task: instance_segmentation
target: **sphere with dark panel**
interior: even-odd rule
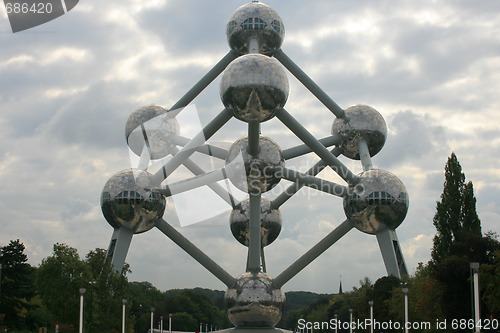
[[[272,328],[278,323],[282,316],[284,301],[285,303],[285,295],[281,288],[275,288],[273,285],[273,279],[268,275],[264,273],[254,273],[248,272],[239,276],[236,280],[235,285],[227,289],[224,300],[225,307],[229,320],[237,327],[250,327],[254,328],[261,327]]]
[[[387,127],[384,119],[380,113],[372,107],[365,105],[355,105],[345,109],[345,118],[336,118],[332,126],[332,134],[341,134],[344,138],[340,146],[343,148],[343,155],[349,158],[358,160],[360,159],[358,143],[362,138],[367,144],[370,156],[376,155],[383,148],[387,134]]]
[[[150,189],[155,187],[151,179],[151,174],[145,171],[134,169],[128,169],[117,173],[109,179],[102,190],[101,199],[101,206],[103,214],[110,225],[115,228],[120,227],[133,231],[135,233],[141,233],[150,230],[155,224],[155,220],[162,217],[165,209],[165,199],[158,191]]]
[[[282,19],[276,11],[267,5],[257,1],[253,1],[240,7],[234,12],[226,26],[226,35],[230,48],[242,55],[249,52],[248,40],[252,37],[258,38],[260,47],[259,53],[270,55],[274,51],[280,48],[283,42],[285,34],[285,30]]]
[[[160,159],[173,153],[176,146],[174,139],[179,133],[179,126],[177,120],[171,116],[165,108],[155,105],[151,105],[142,107],[132,113],[128,118],[125,129],[125,134],[128,146],[136,155],[141,156],[143,150],[146,144],[151,159]]]
[[[388,228],[395,229],[403,222],[408,210],[409,202],[407,190],[401,180],[388,171],[374,169],[365,171],[358,175],[359,181],[356,185],[349,187],[348,195],[344,199],[344,209],[346,216],[354,222],[355,227],[359,230],[369,234],[376,234]]]
[[[247,122],[262,122],[272,118],[277,110],[284,106],[288,97],[289,89],[289,83],[285,72],[281,66],[276,61],[269,57],[259,54],[249,54],[240,57],[231,62],[225,71],[222,77],[220,87],[220,97],[225,107],[232,109],[235,117],[240,120]]]
[[[280,233],[282,225],[282,216],[279,209],[273,209],[271,206],[271,201],[261,196],[261,246],[264,247],[270,244],[275,240],[276,240]],[[230,217],[230,228],[233,235],[241,244],[248,246],[249,242],[249,230],[250,212],[249,197],[238,204],[235,209],[232,210]]]
[[[248,137],[244,137],[237,140],[230,148],[225,163],[228,177],[234,186],[247,193],[258,194],[264,193],[270,190],[279,183],[280,179],[275,174],[275,166],[284,166],[285,162],[280,148],[274,141],[264,136],[259,136],[259,149],[258,154],[253,156],[248,153]]]

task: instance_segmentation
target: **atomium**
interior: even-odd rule
[[[271,201],[261,196],[261,203],[260,207],[261,211],[261,215],[260,219],[261,223],[261,246],[264,247],[275,241],[279,235],[282,225],[282,217],[280,211],[271,207]],[[245,199],[237,205],[235,209],[232,210],[230,217],[230,227],[233,235],[242,245],[249,246],[250,203],[249,199]]]
[[[359,175],[359,181],[357,185],[349,189],[349,193],[344,200],[344,209],[347,217],[353,221],[357,229],[366,233],[372,234],[376,234],[388,228],[395,229],[403,222],[408,210],[408,194],[404,185],[396,176],[387,171],[374,169],[363,172]]]
[[[259,54],[250,54],[239,57],[228,66],[221,79],[220,92],[221,99],[225,107],[233,109],[234,116],[239,119],[246,122],[263,122],[273,117],[276,110],[284,106],[288,97],[289,89],[288,79],[282,67],[274,60],[269,57]]]
[[[230,321],[238,328],[273,328],[281,319],[285,298],[282,286],[354,228],[376,236],[388,274],[403,278],[407,272],[395,230],[403,221],[408,211],[408,193],[401,180],[388,171],[374,169],[371,158],[383,148],[387,135],[387,127],[384,119],[378,111],[368,105],[355,105],[343,110],[281,50],[285,32],[282,20],[272,8],[256,1],[236,9],[227,25],[226,34],[231,50],[172,107],[173,111],[154,105],[143,107],[131,114],[126,124],[125,135],[131,151],[140,156],[139,168],[120,171],[105,184],[101,197],[101,205],[104,216],[114,230],[108,253],[115,270],[121,271],[133,235],[156,227],[226,285],[225,306]],[[227,204],[231,232],[238,242],[248,247],[245,272],[236,278],[232,276],[185,237],[163,218],[166,202],[164,196],[172,197],[206,186]],[[340,223],[321,240],[273,279],[266,272],[264,248],[277,240],[284,224],[280,208],[305,185],[311,190],[342,198],[346,220]],[[284,109],[289,93],[289,82],[283,66],[303,84],[336,117],[331,128],[331,136],[319,140],[290,112]],[[222,74],[219,94],[224,108],[192,139],[179,136],[179,125],[175,117],[197,97],[215,78]],[[234,117],[247,125],[247,136],[237,139],[228,150],[226,145],[212,143],[211,138]],[[279,121],[302,142],[282,151],[276,142],[260,133]],[[298,171],[296,167],[285,167],[285,160],[297,158],[301,162],[313,160],[312,153],[320,160],[306,172]],[[363,172],[356,175],[341,161],[342,157],[361,161]],[[330,177],[324,178],[317,175],[325,168],[331,168],[347,185],[334,183]],[[202,212],[207,222],[228,215]],[[179,207],[172,207],[165,216],[170,221],[174,220]],[[193,210],[198,210],[204,197],[190,200]],[[208,169],[194,162],[204,158],[210,160]],[[235,192],[249,197],[239,203]],[[315,130],[330,130],[320,123],[315,125]],[[272,189],[273,200],[261,196]],[[190,226],[198,221],[189,221]]]
[[[259,53],[270,55],[275,50],[279,49],[282,45],[285,33],[285,29],[281,18],[275,10],[265,4],[254,1],[254,2],[239,7],[234,13],[227,24],[226,31],[227,40],[231,48],[241,54],[246,54],[249,50],[249,39],[253,37],[258,38],[260,46]]]
[[[277,288],[273,286],[273,279],[268,275],[262,272],[258,273],[246,272],[236,278],[235,285],[227,289],[224,299],[224,303],[226,311],[231,322],[237,327],[274,327],[281,319],[285,297],[284,293],[281,288]]]
[[[228,173],[228,177],[233,184],[235,186],[242,191],[249,193],[264,193],[270,190],[279,183],[281,179],[276,176],[274,170],[276,166],[284,166],[285,162],[280,148],[274,141],[264,136],[259,136],[259,150],[257,154],[252,156],[248,152],[248,137],[239,138],[230,148],[226,162],[226,169]]]
[[[152,190],[146,190],[153,187],[151,176],[148,172],[140,170],[128,169],[120,172],[111,177],[107,182],[104,187],[101,194],[101,206],[103,214],[110,225],[114,227],[122,227],[137,233],[141,233],[149,230],[154,227],[155,220],[162,217],[165,209],[165,200],[159,192]]]

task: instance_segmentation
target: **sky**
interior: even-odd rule
[[[123,132],[130,113],[144,105],[155,104],[169,108],[229,51],[224,29],[232,13],[246,1],[142,0],[101,1],[82,1],[67,14],[40,26],[13,34],[4,8],[0,9],[0,219],[0,247],[17,238],[25,245],[30,264],[37,266],[51,254],[54,243],[65,243],[77,249],[82,258],[94,248],[107,248],[113,230],[103,217],[99,202],[105,181],[133,163]],[[405,220],[396,230],[409,271],[413,274],[419,262],[428,262],[435,230],[432,221],[443,187],[446,159],[455,151],[466,177],[473,182],[483,232],[500,232],[500,112],[499,86],[500,72],[500,1],[393,1],[321,1],[265,1],[282,16],[286,31],[282,50],[312,78],[342,109],[355,104],[367,104],[378,110],[387,122],[388,134],[384,148],[372,159],[374,167],[392,172],[405,184],[411,203]],[[303,189],[281,207],[284,226],[278,239],[265,249],[268,274],[276,276],[345,219],[341,198]],[[344,292],[358,285],[365,276],[373,281],[387,274],[375,237],[354,229],[284,286],[284,291],[301,290],[325,293],[337,292],[341,278]],[[160,290],[200,287],[224,290],[225,286],[156,229],[135,235],[126,258],[131,268],[129,281],[149,281]],[[227,219],[208,224],[201,223],[177,229],[235,277],[245,271],[246,249],[232,237]],[[317,138],[329,136],[334,116],[287,71],[291,90],[285,108]],[[220,76],[190,105],[196,117],[179,120],[181,133],[189,137],[192,124],[204,125],[224,108],[219,96]],[[262,134],[276,141],[283,150],[301,143],[275,118],[262,124]],[[227,146],[246,134],[246,125],[233,118],[212,140]],[[196,196],[186,207],[208,218],[216,213]],[[318,160],[312,153],[301,159],[288,160],[286,165],[301,170]],[[362,171],[360,163],[340,157],[354,174]],[[342,183],[328,170],[319,176]]]

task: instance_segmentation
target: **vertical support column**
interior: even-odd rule
[[[107,257],[111,260],[111,264],[115,271],[120,272],[122,270],[128,250],[129,249],[134,232],[130,230],[120,227],[114,229],[114,230],[107,253]]]
[[[247,271],[256,273],[260,272],[261,266],[261,230],[261,213],[261,194],[250,194],[249,202],[250,210],[249,232],[248,263]]]
[[[401,278],[408,274],[405,262],[399,244],[395,230],[390,229],[386,229],[376,235],[377,239],[383,258],[386,269],[388,274]]]
[[[358,143],[359,152],[361,163],[362,163],[363,171],[365,171],[373,169],[371,158],[368,146],[365,140],[361,139],[360,139]]]

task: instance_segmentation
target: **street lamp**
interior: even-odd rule
[[[336,314],[334,314],[335,324],[335,333],[339,332],[338,331],[338,315]]]
[[[163,333],[163,316],[161,316],[160,319],[160,333]]]
[[[151,319],[150,332],[152,333],[154,332],[154,328],[153,324],[154,314],[155,308],[153,307],[151,307]]]
[[[122,333],[125,333],[125,328],[126,324],[125,319],[126,307],[127,299],[122,299]]]
[[[352,328],[353,324],[352,326],[353,317],[352,312],[353,314],[353,309],[349,309],[350,317],[349,328],[349,332],[352,333],[353,327]]]
[[[404,317],[405,327],[404,329],[405,333],[408,333],[408,289],[409,288],[405,287],[401,289],[404,294]]]
[[[172,333],[172,315],[173,314],[169,313],[169,333]]]
[[[81,288],[79,289],[80,295],[80,310],[79,327],[79,333],[83,333],[83,310],[84,294],[86,290],[85,288]]]
[[[477,262],[471,262],[470,264],[470,268],[472,272],[473,276],[473,284],[474,306],[474,316],[475,328],[475,332],[478,333],[480,332],[480,314],[479,293],[479,281],[478,277],[479,269],[479,263]]]
[[[373,306],[374,302],[371,300],[367,303],[369,303],[370,309],[370,332],[373,333],[374,331],[374,321],[373,310]]]

